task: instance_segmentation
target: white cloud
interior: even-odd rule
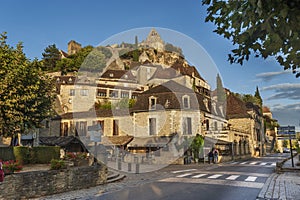
[[[267,100],[284,99],[299,100],[300,98],[300,83],[281,83],[283,84],[278,84],[265,87],[264,87],[260,90],[265,91],[272,90],[275,92],[274,95],[273,95],[265,99]]]
[[[284,70],[286,71],[271,72],[267,72],[256,74],[256,77],[260,79],[262,79],[262,81],[269,81],[278,76],[285,74],[290,74],[291,72],[291,70]]]

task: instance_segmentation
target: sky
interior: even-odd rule
[[[257,86],[259,88],[264,104],[269,107],[281,126],[290,125],[296,126],[296,130],[300,132],[300,79],[295,77],[291,72],[285,70],[272,58],[265,59],[252,57],[241,66],[237,64],[230,64],[227,60],[227,56],[234,47],[230,41],[213,32],[215,26],[211,23],[205,23],[206,9],[199,0],[182,0],[178,1],[166,0],[139,1],[135,0],[120,1],[114,0],[107,1],[89,0],[53,0],[49,1],[41,0],[11,0],[1,2],[0,23],[0,32],[7,32],[8,43],[14,47],[18,42],[23,42],[25,54],[31,59],[37,58],[41,60],[44,49],[49,45],[55,44],[60,49],[67,51],[67,43],[71,40],[75,40],[84,46],[89,45],[97,46],[108,39],[125,31],[147,27],[156,27],[174,31],[183,35],[198,44],[212,60],[214,66],[197,66],[197,61],[191,61],[199,69],[201,75],[206,78],[203,74],[212,67],[216,68],[222,79],[224,86],[234,92],[246,94],[254,94]],[[162,35],[162,39],[166,41],[171,38],[168,34]]]

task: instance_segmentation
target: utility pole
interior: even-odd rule
[[[294,167],[293,155],[292,146],[291,137],[290,126],[288,126],[289,141],[290,145],[290,151],[291,155],[292,167]]]

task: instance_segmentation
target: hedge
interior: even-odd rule
[[[33,147],[31,150],[31,163],[46,164],[51,163],[49,162],[53,159],[59,159],[60,157],[60,147],[50,146],[40,146],[36,147]]]
[[[0,160],[5,161],[11,160],[15,160],[14,152],[13,151],[13,147],[0,147]]]
[[[60,147],[48,146],[28,147],[19,146],[13,148],[15,159],[19,161],[22,164],[48,164],[53,159],[59,159],[60,157]]]

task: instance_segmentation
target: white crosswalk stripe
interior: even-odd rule
[[[206,178],[212,179],[215,179],[221,177],[223,175],[221,174],[217,174],[213,175]]]
[[[246,178],[245,181],[253,182],[258,178],[254,176],[248,176],[247,180]]]
[[[179,178],[180,178],[192,175],[192,173],[186,173],[181,175],[175,176]]]
[[[199,174],[197,175],[191,177],[193,178],[198,178],[208,175],[206,174]]]
[[[260,163],[260,165],[266,165],[268,163],[262,162],[264,163]]]
[[[177,173],[187,172],[194,171],[197,169],[186,169],[188,170],[183,170],[173,171],[171,172],[176,174]]]
[[[276,165],[276,163],[265,162],[249,161],[246,161],[242,162],[233,162],[229,164],[234,165],[248,165],[259,166],[268,167],[272,167]]]
[[[226,178],[228,180],[235,180],[239,177],[241,176],[238,175],[232,175]]]

